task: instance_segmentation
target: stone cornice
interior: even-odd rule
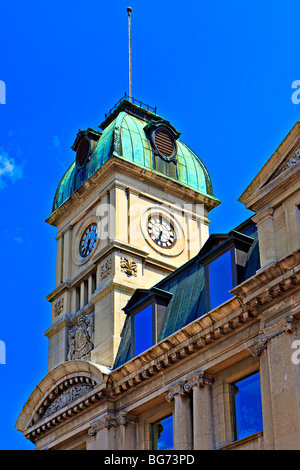
[[[273,204],[277,204],[288,198],[292,194],[299,190],[299,178],[300,164],[299,162],[292,167],[287,169],[282,173],[272,180],[267,184],[258,190],[251,196],[247,202],[247,208],[255,212],[259,212],[262,207],[271,203]],[[284,191],[282,190],[284,185]]]
[[[300,281],[300,249],[298,249],[264,269],[259,270],[255,275],[233,289],[231,291],[232,294],[238,298],[240,298],[243,303],[247,303],[248,299],[253,306],[257,299],[257,303],[265,303],[268,298],[273,298],[288,290],[293,285],[297,285]]]
[[[46,299],[49,303],[54,301],[65,292],[70,291],[77,285],[78,285],[88,276],[94,271],[98,264],[105,260],[109,255],[115,252],[129,254],[142,260],[146,265],[153,266],[160,268],[168,274],[174,271],[176,267],[169,263],[158,260],[149,256],[149,252],[133,245],[129,245],[121,241],[114,240],[102,250],[94,255],[89,265],[71,280],[66,281],[57,286],[53,291],[46,296]]]
[[[74,207],[82,202],[83,198],[88,198],[93,192],[99,188],[99,182],[103,182],[105,179],[109,179],[113,172],[119,171],[124,174],[140,179],[150,184],[166,188],[171,192],[183,199],[188,195],[189,199],[194,199],[194,203],[204,203],[209,211],[219,204],[219,201],[209,195],[203,194],[168,178],[168,177],[151,171],[140,167],[119,157],[113,155],[105,164],[101,167],[86,181],[59,207],[46,219],[46,222],[54,226],[58,226],[63,218],[74,211]]]
[[[238,200],[248,206],[250,198],[262,187],[263,187],[269,179],[274,173],[274,168],[275,168],[281,165],[284,159],[289,153],[292,154],[296,149],[299,144],[299,140],[300,122],[298,121],[284,139],[276,150],[253,180],[240,197]]]
[[[167,369],[182,360],[193,354],[210,348],[218,341],[226,340],[226,336],[260,321],[262,312],[272,303],[277,302],[278,298],[286,294],[292,295],[293,290],[298,288],[300,281],[300,273],[295,272],[300,262],[300,249],[293,253],[279,262],[265,272],[261,272],[243,284],[241,288],[237,288],[237,296],[183,328],[154,346],[145,352],[111,372],[110,378],[114,383],[111,392],[112,396],[118,396],[145,381],[150,379],[162,371],[166,372]],[[272,281],[271,288],[265,287]]]

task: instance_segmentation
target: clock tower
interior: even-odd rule
[[[220,203],[213,195],[209,174],[201,160],[180,138],[180,133],[168,121],[157,115],[156,110],[125,96],[106,117],[99,130],[89,129],[79,131],[72,147],[76,155],[72,164],[59,183],[54,200],[52,213],[46,221],[57,228],[56,286],[47,298],[52,304],[52,321],[45,335],[49,338],[49,371],[65,361],[77,359],[112,367],[119,345],[125,318],[124,306],[137,288],[148,288],[196,255],[208,237],[208,212]]]

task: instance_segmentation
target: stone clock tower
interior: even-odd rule
[[[125,98],[110,113],[100,127],[101,131],[90,129],[79,131],[72,147],[76,154],[76,158],[59,183],[55,196],[52,213],[46,221],[57,228],[56,286],[47,298],[52,304],[52,322],[45,335],[49,338],[49,371],[68,360],[86,360],[109,367],[113,367],[125,318],[123,309],[136,288],[148,288],[183,264],[198,253],[208,237],[208,212],[220,203],[213,195],[210,177],[205,167],[196,154],[179,139],[180,134],[170,123],[157,115],[155,111],[133,103]]]

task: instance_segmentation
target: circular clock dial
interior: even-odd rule
[[[81,239],[80,244],[80,254],[82,257],[86,257],[91,253],[94,248],[97,241],[98,232],[96,224],[91,224],[85,231]]]
[[[167,221],[162,218],[156,217],[151,217],[148,222],[148,232],[152,240],[159,246],[165,248],[170,248],[174,244],[175,240],[175,235],[174,230],[171,224]]]

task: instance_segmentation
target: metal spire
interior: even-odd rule
[[[132,99],[132,78],[131,59],[131,16],[132,8],[130,7],[127,8],[128,16],[128,28],[129,46],[129,96],[130,102]]]

